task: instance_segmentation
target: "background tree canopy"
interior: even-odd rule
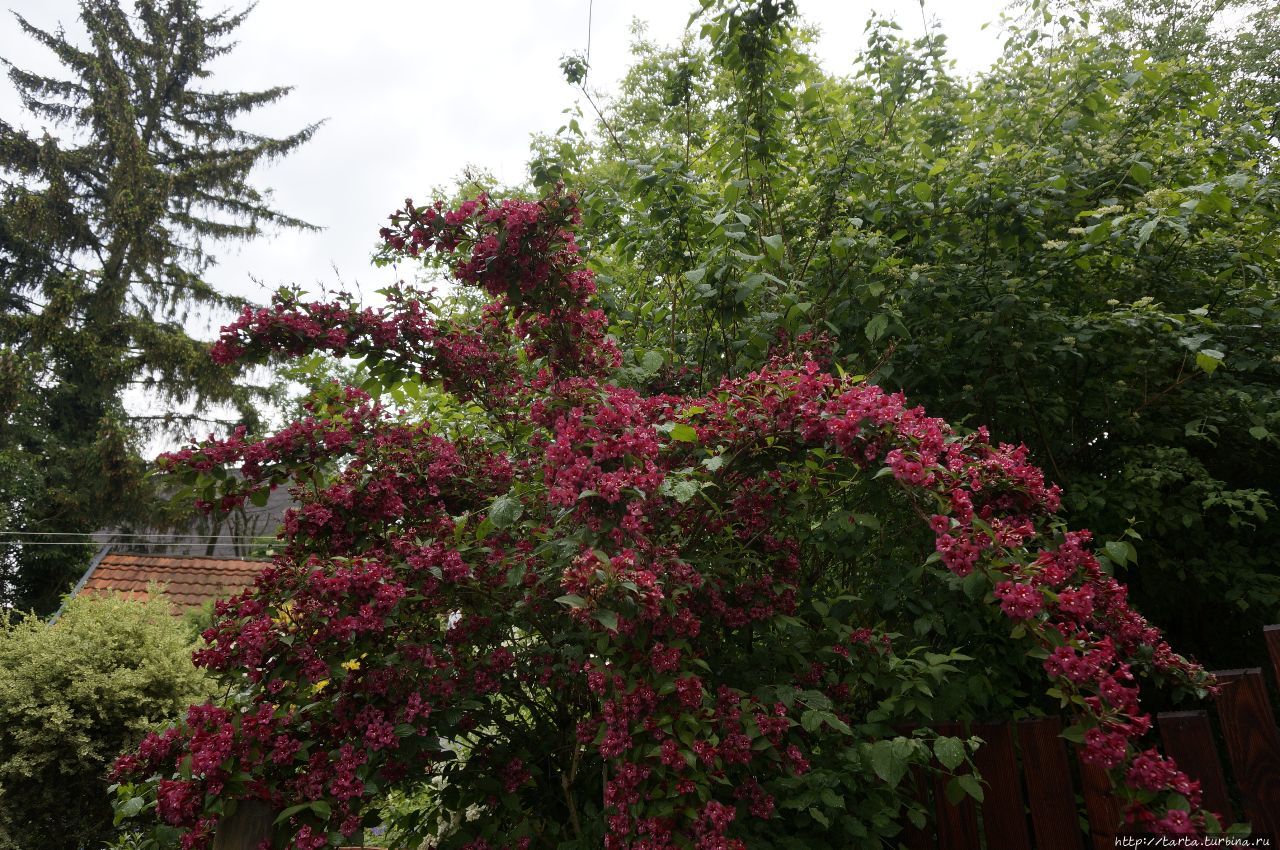
[[[1280,480],[1280,342],[1277,338],[1277,185],[1274,176],[1280,8],[1274,3],[1029,3],[1019,9],[1001,59],[974,79],[951,73],[941,33],[908,42],[893,22],[872,18],[854,76],[834,77],[817,66],[792,3],[766,2],[703,5],[692,34],[676,48],[637,41],[634,64],[617,97],[603,103],[593,132],[574,116],[557,134],[537,140],[531,172],[538,186],[562,180],[585,197],[583,234],[629,363],[653,385],[706,385],[757,366],[780,337],[819,332],[831,338],[844,369],[902,389],[933,412],[1025,443],[1065,490],[1072,521],[1094,528],[1143,609],[1178,637],[1179,645],[1216,665],[1238,664],[1257,643],[1257,627],[1280,616],[1275,482]],[[914,612],[920,633],[947,629],[933,603],[906,592],[885,592],[885,610]],[[1201,615],[1206,598],[1227,606],[1239,627],[1228,632]],[[570,83],[584,84],[585,63],[572,57],[564,64]],[[893,544],[870,537],[867,544],[893,561]]]
[[[256,423],[253,401],[263,394],[207,357],[207,344],[192,338],[184,324],[191,311],[217,311],[242,305],[212,289],[201,276],[213,260],[206,250],[212,242],[252,239],[266,226],[305,227],[310,225],[276,211],[247,179],[254,164],[285,155],[312,137],[316,124],[279,139],[244,131],[234,123],[246,113],[281,99],[290,89],[280,87],[232,93],[202,86],[210,62],[234,46],[226,40],[248,12],[202,15],[195,0],[145,0],[127,5],[113,0],[83,0],[80,15],[90,43],[74,45],[61,30],[47,33],[18,17],[23,32],[50,48],[68,74],[47,78],[4,63],[30,114],[65,133],[36,136],[0,119],[0,422],[0,527],[34,538],[43,533],[89,533],[114,523],[148,521],[162,505],[143,479],[142,440],[150,434],[216,422],[215,405],[229,405],[231,422]],[[0,604],[49,613],[88,560],[87,547],[7,545],[0,540]],[[122,397],[129,391],[142,394],[152,405],[142,412],[127,410]]]

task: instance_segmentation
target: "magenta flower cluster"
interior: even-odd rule
[[[816,473],[886,479],[909,497],[933,535],[938,559],[956,576],[986,575],[995,605],[1041,654],[1048,679],[1080,712],[1085,760],[1108,770],[1127,798],[1129,820],[1166,833],[1204,829],[1197,784],[1143,742],[1152,722],[1139,703],[1138,673],[1153,672],[1193,690],[1212,687],[1204,670],[1173,652],[1153,627],[1127,604],[1125,587],[1103,572],[1084,531],[1064,532],[1055,517],[1061,496],[1021,448],[992,442],[984,430],[965,435],[878,387],[833,375],[804,354],[782,357],[700,395],[647,394],[609,382],[619,357],[571,232],[578,215],[571,197],[556,193],[537,202],[474,200],[457,207],[406,205],[382,232],[388,256],[443,255],[457,278],[493,299],[472,324],[433,321],[408,289],[381,311],[281,299],[267,309],[245,311],[214,348],[218,359],[324,351],[375,356],[473,401],[487,426],[450,434],[426,422],[408,424],[356,389],[275,435],[253,439],[242,433],[175,452],[164,462],[175,471],[239,470],[204,507],[224,510],[256,492],[292,481],[298,505],[286,518],[283,551],[249,591],[221,605],[197,661],[245,685],[242,701],[193,708],[183,724],[149,738],[115,764],[116,778],[151,784],[160,820],[183,829],[183,848],[207,848],[226,800],[260,799],[293,812],[280,823],[292,847],[313,850],[355,834],[379,793],[408,779],[450,777],[461,801],[487,813],[455,824],[440,845],[485,850],[538,845],[537,811],[553,798],[573,823],[583,794],[600,795],[609,850],[741,850],[749,823],[779,817],[772,781],[806,774],[822,748],[824,732],[802,721],[803,704],[735,686],[718,664],[743,635],[766,635],[770,623],[804,623],[805,552],[788,507]],[[857,723],[862,673],[892,657],[893,642],[864,622],[815,625],[825,647],[797,663],[778,661],[773,693],[811,691],[830,703],[833,725]],[[567,743],[550,748],[529,730],[569,728]]]

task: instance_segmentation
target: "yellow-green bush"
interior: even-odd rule
[[[189,704],[210,694],[211,682],[191,664],[192,635],[190,627],[171,614],[170,604],[162,599],[142,602],[113,597],[72,598],[59,619],[51,624],[33,616],[0,616],[0,850],[57,850],[98,846],[111,835],[112,821],[105,772],[116,755],[137,741],[150,726],[175,718]]]

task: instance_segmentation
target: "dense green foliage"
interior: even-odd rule
[[[80,15],[90,43],[74,45],[62,31],[46,32],[18,16],[21,31],[50,49],[67,71],[64,77],[45,77],[9,65],[8,76],[34,118],[65,131],[61,137],[38,136],[0,119],[0,447],[0,514],[5,529],[31,533],[89,533],[110,524],[147,520],[155,499],[145,483],[138,445],[150,433],[209,421],[212,405],[231,405],[233,421],[253,420],[253,392],[228,369],[209,362],[205,344],[189,336],[184,323],[190,310],[217,310],[239,304],[206,283],[210,242],[254,238],[264,226],[304,227],[304,223],[273,210],[247,179],[254,165],[287,154],[312,136],[314,125],[278,140],[237,129],[237,118],[285,96],[287,88],[231,93],[204,88],[210,62],[232,48],[227,39],[248,13],[203,15],[194,0],[84,0]],[[0,554],[0,602],[49,612],[88,558],[79,546],[6,547]],[[143,414],[130,414],[122,400],[126,391],[145,393],[150,405]]]
[[[134,745],[151,726],[176,719],[189,703],[211,695],[211,682],[191,665],[192,631],[172,613],[163,597],[145,603],[118,598],[80,597],[70,599],[57,622],[50,624],[32,616],[0,621],[0,847],[4,850],[60,850],[95,846],[110,835],[112,824],[105,770],[123,748]]]
[[[790,3],[706,4],[699,37],[667,49],[642,41],[617,99],[602,105],[597,132],[588,135],[576,119],[535,146],[534,183],[562,180],[585,195],[584,239],[601,277],[613,327],[637,373],[652,385],[703,385],[756,367],[782,336],[814,331],[831,337],[844,368],[896,388],[952,421],[987,424],[1004,439],[1021,440],[1064,488],[1072,520],[1098,532],[1141,608],[1173,633],[1178,645],[1217,665],[1235,663],[1258,646],[1257,626],[1280,617],[1275,481],[1280,480],[1280,355],[1278,294],[1275,72],[1277,4],[1251,4],[1256,16],[1229,30],[1211,26],[1223,3],[1081,4],[1060,10],[1030,3],[992,69],[969,80],[950,71],[940,34],[908,42],[892,22],[872,19],[854,77],[834,77],[817,66]],[[924,634],[948,629],[937,604],[887,570],[873,593],[891,619]],[[867,558],[897,564],[917,558],[892,535],[868,532],[860,542]],[[1236,628],[1227,632],[1202,615],[1206,598],[1231,611]],[[582,83],[583,64],[569,61],[569,81]]]

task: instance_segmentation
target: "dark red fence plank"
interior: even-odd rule
[[[934,850],[933,822],[931,817],[923,829],[915,827],[909,820],[905,822],[901,840],[907,850]],[[921,804],[926,812],[931,811],[928,789],[929,783],[923,770],[918,766],[911,768],[904,780],[911,783],[914,799]],[[896,735],[910,737],[918,724],[898,724],[892,728]]]
[[[934,838],[932,830],[932,820],[930,820],[923,829],[912,825],[908,820],[902,835],[902,844],[909,850],[934,850]],[[916,801],[924,805],[926,811],[930,809],[927,788],[927,783],[924,771],[917,766],[912,768],[908,775],[914,789],[914,797]]]
[[[985,741],[973,758],[984,784],[983,828],[989,848],[1004,850],[1032,850],[1021,779],[1015,754],[1013,731],[1008,723],[995,724],[972,724],[970,733]]]
[[[239,802],[233,814],[219,822],[213,843],[213,850],[256,850],[264,839],[270,838],[273,825],[277,812],[265,802],[253,800]]]
[[[1036,846],[1040,850],[1083,850],[1083,841],[1077,818],[1074,793],[1066,748],[1060,735],[1062,722],[1057,718],[1043,718],[1018,723],[1018,733]]]
[[[1280,625],[1270,625],[1263,628],[1264,639],[1271,662],[1276,684],[1280,687]]]
[[[958,805],[951,804],[946,797],[946,786],[955,773],[934,773],[933,782],[934,805],[937,818],[937,845],[940,850],[976,850],[980,847],[976,811],[973,800],[966,795]],[[966,737],[958,723],[943,723],[934,727],[940,736]],[[959,773],[969,773],[967,766],[961,766]]]
[[[1182,770],[1192,778],[1200,781],[1203,794],[1203,805],[1223,818],[1224,827],[1235,821],[1235,814],[1232,810],[1226,782],[1208,714],[1204,711],[1162,712],[1157,719],[1165,754],[1173,758]]]
[[[1266,692],[1260,668],[1215,672],[1222,687],[1216,702],[1233,771],[1242,796],[1246,816],[1256,831],[1280,835],[1280,738]]]
[[[1082,782],[1082,789],[1090,831],[1091,844],[1094,850],[1115,850],[1115,837],[1123,822],[1123,809],[1119,800],[1115,797],[1112,782],[1106,771],[1094,765],[1087,764],[1077,758]]]

